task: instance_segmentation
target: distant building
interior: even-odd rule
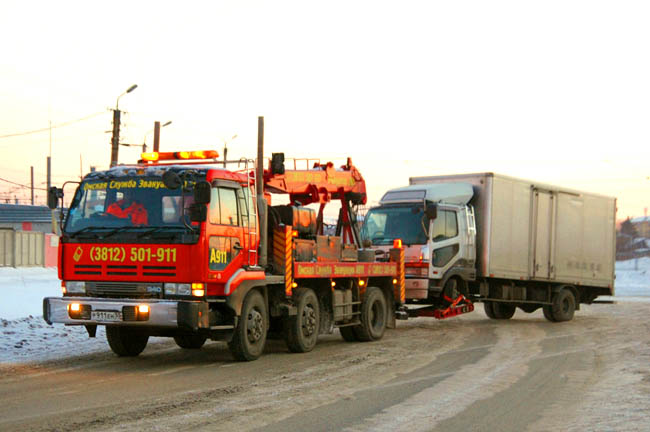
[[[641,237],[650,238],[650,217],[646,216],[642,216],[644,217],[639,217],[630,219],[631,224],[633,225],[637,233]]]
[[[33,231],[47,233],[52,233],[52,211],[46,206],[19,205],[15,204],[0,204],[0,228],[7,228],[19,231]]]

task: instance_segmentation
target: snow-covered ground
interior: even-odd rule
[[[42,320],[42,298],[50,296],[61,296],[61,291],[56,269],[52,268],[0,268],[0,366],[10,363],[20,363],[58,358],[71,355],[79,355],[108,350],[108,346],[105,338],[104,329],[100,326],[94,339],[88,338],[84,327],[66,327],[62,325],[50,326]],[[616,263],[616,300],[627,301],[650,301],[650,257]]]

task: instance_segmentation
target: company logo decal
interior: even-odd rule
[[[78,262],[81,258],[83,254],[83,248],[82,250],[81,246],[78,246],[74,253],[73,258],[75,262]]]

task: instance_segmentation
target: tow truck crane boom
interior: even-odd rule
[[[294,159],[294,170],[285,169],[284,153],[273,153],[268,170],[264,170],[264,187],[268,192],[289,194],[292,205],[306,205],[314,203],[320,204],[317,220],[317,230],[319,235],[323,235],[323,213],[325,205],[333,200],[340,200],[342,205],[336,235],[342,235],[343,243],[349,243],[360,247],[360,237],[354,223],[356,216],[352,210],[352,205],[366,204],[367,199],[365,182],[361,174],[352,163],[351,158],[347,158],[346,164],[337,169],[331,161],[325,164],[316,161],[311,169],[295,169],[296,163]]]

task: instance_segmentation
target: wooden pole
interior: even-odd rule
[[[159,121],[154,122],[154,140],[153,149],[154,153],[159,151],[160,141],[160,130],[161,126]]]

